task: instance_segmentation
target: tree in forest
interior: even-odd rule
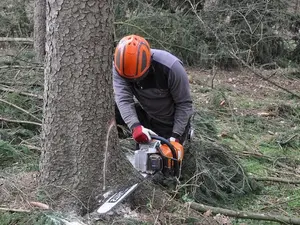
[[[119,148],[116,127],[114,121],[114,105],[112,85],[112,78],[113,28],[113,10],[112,1],[75,0],[71,1],[64,0],[58,1],[47,0],[46,22],[47,26],[46,41],[45,87],[44,96],[44,116],[42,138],[43,149],[40,164],[41,175],[40,180],[40,189],[54,209],[59,209],[68,212],[72,211],[78,214],[83,214],[94,209],[97,205],[97,197],[111,189],[140,179],[137,173],[123,155]]]
[[[45,45],[46,21],[46,17],[45,19],[46,13],[46,0],[35,0],[34,13],[34,47],[37,61],[42,62],[44,62],[45,50]]]

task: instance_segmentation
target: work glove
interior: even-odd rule
[[[173,132],[172,135],[168,140],[171,142],[176,142],[180,143],[179,139],[180,137],[180,135],[178,134]]]
[[[134,140],[138,143],[146,143],[150,142],[151,138],[150,134],[151,135],[156,135],[156,133],[151,130],[146,128],[141,125],[139,125],[133,128],[133,130],[132,135]]]
[[[170,141],[168,142],[178,142],[179,143],[180,142],[179,139],[178,139],[174,137],[170,137],[168,140]]]

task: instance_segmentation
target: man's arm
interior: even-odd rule
[[[139,124],[139,122],[135,108],[134,103],[133,94],[129,85],[122,77],[120,77],[114,67],[113,68],[113,85],[115,100],[122,117],[125,122],[130,129],[132,129],[134,124]]]
[[[173,133],[178,134],[180,137],[184,132],[189,120],[193,113],[193,109],[192,100],[190,92],[190,87],[188,77],[185,69],[180,61],[176,61],[172,66],[169,75],[168,82],[169,88],[175,104],[175,112],[173,129]]]

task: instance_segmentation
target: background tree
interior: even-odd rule
[[[45,51],[45,44],[46,24],[46,0],[35,0],[34,13],[34,47],[37,61],[42,62],[44,61]]]
[[[43,141],[43,149],[41,161],[41,167],[40,188],[47,197],[52,200],[49,204],[64,211],[74,211],[81,214],[95,208],[97,203],[96,198],[101,193],[119,185],[128,183],[128,176],[132,175],[133,169],[128,162],[124,161],[121,153],[118,149],[118,143],[116,129],[114,123],[114,112],[111,69],[112,63],[113,41],[112,35],[113,17],[112,2],[108,0],[104,1],[75,0],[71,1],[52,1],[48,0],[46,16],[47,29],[46,42],[46,58],[44,104]]]

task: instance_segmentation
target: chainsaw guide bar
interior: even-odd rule
[[[97,211],[100,214],[104,214],[108,212],[114,208],[116,206],[123,200],[128,196],[138,187],[138,183],[135,184],[129,187],[123,189],[119,191],[113,195],[102,205],[101,205]]]

